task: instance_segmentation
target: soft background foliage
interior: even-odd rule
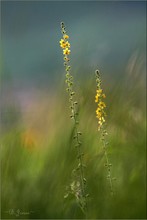
[[[82,213],[72,198],[67,200],[63,199],[66,187],[69,183],[71,174],[75,161],[75,150],[71,144],[73,132],[72,123],[69,117],[70,111],[68,105],[68,99],[65,90],[66,86],[64,82],[64,70],[61,50],[59,46],[59,41],[61,37],[60,28],[60,22],[64,21],[67,26],[67,31],[70,36],[72,73],[75,82],[76,96],[79,102],[80,126],[82,134],[83,149],[85,153],[85,163],[87,167],[85,171],[88,183],[88,191],[90,195],[89,204],[89,218],[122,218],[127,219],[132,218],[137,219],[146,218],[146,152],[145,148],[146,140],[146,108],[145,79],[146,64],[145,43],[146,36],[145,15],[145,2],[68,2],[64,1],[54,2],[24,1],[9,2],[1,1],[1,27],[2,31],[1,62],[1,168],[2,175],[1,188],[1,208],[2,218],[49,218],[83,218]],[[106,177],[105,163],[97,129],[97,122],[95,116],[96,107],[94,100],[96,86],[94,72],[98,68],[102,74],[102,84],[106,94],[107,112],[107,129],[109,134],[110,150],[110,159],[113,164],[112,170],[113,176],[117,178],[115,183],[116,195],[114,199],[109,196],[109,187]],[[28,215],[13,216],[6,212],[10,210],[33,211]]]

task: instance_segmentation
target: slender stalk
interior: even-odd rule
[[[109,180],[110,190],[111,194],[113,195],[114,194],[113,183],[113,179],[115,178],[112,178],[111,169],[112,165],[109,161],[109,159],[107,149],[106,141],[105,137],[105,133],[106,132],[102,131],[102,134],[103,138],[102,136],[103,147],[105,158],[106,163],[105,166],[107,168],[107,172],[108,174],[107,179]]]
[[[76,176],[77,174],[76,180],[73,181],[71,185],[71,193],[75,195],[76,199],[85,215],[86,215],[87,209],[87,204],[86,185],[86,180],[84,176],[84,171],[83,156],[84,154],[82,153],[81,146],[82,144],[80,140],[80,136],[83,134],[79,131],[78,126],[79,122],[78,120],[78,116],[77,107],[78,103],[75,99],[75,93],[73,87],[73,78],[70,72],[71,67],[69,64],[70,44],[67,40],[69,37],[66,32],[65,26],[63,22],[61,24],[61,31],[63,35],[63,39],[60,40],[60,45],[63,50],[64,59],[64,63],[66,74],[66,79],[65,81],[67,85],[67,87],[66,89],[68,93],[70,106],[71,111],[71,115],[70,116],[73,121],[74,125],[74,133],[75,145],[77,153],[78,165],[74,171],[76,171]]]
[[[106,131],[105,127],[106,121],[105,123],[106,113],[105,111],[106,105],[104,101],[104,100],[106,97],[106,96],[103,92],[102,88],[101,87],[101,82],[100,73],[97,69],[96,72],[96,84],[97,88],[96,92],[95,101],[97,103],[96,116],[98,120],[98,132],[99,130],[101,134],[101,138],[103,146],[104,153],[105,157],[105,162],[106,160],[105,166],[107,170],[107,179],[109,180],[110,190],[111,194],[114,195],[114,193],[113,180],[116,178],[112,178],[111,169],[112,165],[109,161],[108,150],[107,152],[108,144],[106,140],[106,135],[108,135],[107,131]]]

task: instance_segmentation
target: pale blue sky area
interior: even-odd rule
[[[4,72],[9,74],[14,78],[30,82],[35,80],[43,84],[51,82],[53,78],[63,74],[63,61],[62,52],[59,46],[59,41],[61,37],[60,26],[60,22],[64,21],[67,27],[68,34],[70,35],[72,65],[80,69],[80,72],[87,70],[92,70],[99,67],[107,73],[116,72],[120,72],[126,64],[132,53],[137,50],[141,51],[145,50],[146,28],[146,2],[132,1],[119,2],[115,1],[111,2],[89,1],[53,1],[1,1],[1,19],[2,41],[2,48],[4,64]]]

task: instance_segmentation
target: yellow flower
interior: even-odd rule
[[[103,121],[101,122],[105,122],[105,120],[103,116],[101,120]]]
[[[98,106],[102,109],[106,107],[105,103],[103,102],[99,102]]]
[[[101,117],[101,113],[98,113],[96,117],[96,118],[100,119]]]
[[[66,44],[64,40],[62,38],[60,41],[60,47],[62,48],[66,48]]]
[[[99,113],[101,113],[101,109],[98,107],[96,111],[97,115]]]
[[[102,113],[100,108],[98,107],[96,111],[96,118],[100,119],[102,117]]]
[[[61,45],[60,43],[60,47],[64,49],[65,47],[66,49],[66,44],[62,43]]]
[[[63,36],[64,39],[68,39],[70,37],[66,34],[64,35]]]
[[[103,116],[98,119],[102,122],[101,123],[105,122],[105,120]]]
[[[102,94],[103,89],[102,91],[102,89],[98,89],[97,91],[96,89],[97,94],[100,94],[98,95]]]
[[[98,123],[101,127],[103,123],[101,120],[100,121],[99,119]]]
[[[99,95],[97,93],[95,97],[95,102],[98,102]]]
[[[63,50],[63,54],[65,55],[69,55],[70,54],[70,50],[67,48]]]
[[[103,92],[102,97],[105,98],[106,98],[106,96]]]
[[[66,47],[70,48],[70,43],[68,41],[65,43]]]
[[[98,130],[100,130],[102,126],[103,122],[102,124],[102,121],[98,121]]]
[[[65,43],[65,40],[63,39],[62,38],[59,42],[60,44]]]

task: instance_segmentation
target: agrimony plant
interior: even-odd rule
[[[71,109],[71,113],[70,117],[73,121],[74,125],[74,134],[75,146],[77,154],[77,166],[73,171],[73,180],[70,185],[68,193],[63,198],[67,198],[70,193],[74,195],[78,204],[79,204],[84,214],[86,214],[87,210],[87,198],[88,194],[86,194],[86,180],[84,176],[84,169],[85,165],[83,163],[83,157],[84,155],[81,148],[82,143],[81,142],[80,137],[82,134],[79,130],[78,123],[79,125],[77,107],[78,103],[75,98],[75,92],[73,88],[73,77],[71,74],[71,69],[69,56],[71,51],[70,50],[70,45],[69,40],[68,42],[69,37],[67,34],[65,26],[63,22],[61,22],[61,32],[63,36],[61,40],[60,41],[60,47],[62,48],[63,52],[64,63],[66,75],[66,79],[65,81],[67,85],[66,91],[68,92],[70,108]]]
[[[112,165],[109,160],[108,151],[107,149],[108,147],[107,137],[106,136],[108,135],[107,131],[105,127],[106,127],[106,113],[105,111],[106,105],[104,101],[104,100],[106,97],[106,96],[103,92],[102,88],[101,87],[101,79],[99,70],[97,70],[95,71],[96,81],[96,85],[97,89],[96,90],[95,102],[97,103],[96,116],[96,117],[98,121],[98,132],[102,133],[101,134],[101,139],[103,147],[105,158],[105,165],[107,172],[107,179],[109,180],[110,190],[110,191],[113,196],[114,192],[113,182],[115,179],[116,178],[112,178],[111,169]]]

